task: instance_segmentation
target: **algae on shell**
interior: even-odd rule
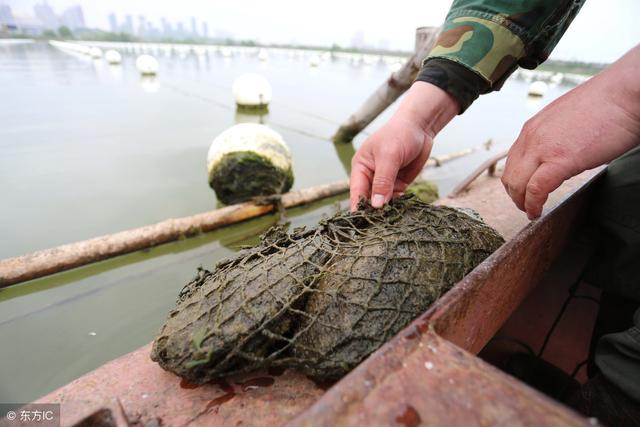
[[[163,367],[195,383],[203,383],[219,377],[275,366],[290,367],[317,378],[334,379],[344,375],[425,310],[439,297],[504,242],[498,233],[483,222],[453,208],[424,204],[412,196],[401,196],[380,210],[367,207],[353,213],[338,213],[312,229],[296,229],[291,234],[277,228],[270,230],[256,247],[242,251],[233,259],[219,263],[213,272],[203,271],[181,291],[176,305],[153,345],[152,358]]]

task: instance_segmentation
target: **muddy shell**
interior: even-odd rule
[[[233,259],[219,263],[213,272],[202,270],[180,293],[177,303],[154,343],[151,355],[163,368],[199,384],[224,376],[277,366],[293,368],[318,379],[336,379],[344,375],[424,311],[437,299],[503,243],[499,234],[481,221],[453,208],[424,204],[412,196],[402,196],[381,209],[364,208],[354,213],[338,213],[311,230],[298,229],[291,233],[276,229],[270,230],[256,247],[242,251]]]

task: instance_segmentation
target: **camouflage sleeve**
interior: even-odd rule
[[[446,90],[460,102],[462,113],[480,94],[500,89],[505,80],[518,66],[533,69],[546,60],[586,0],[454,0],[436,44],[425,60],[417,80],[430,82]]]

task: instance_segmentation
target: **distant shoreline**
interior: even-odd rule
[[[113,33],[99,30],[86,29],[77,31],[69,37],[61,37],[53,32],[46,33],[39,37],[25,34],[6,34],[0,33],[0,40],[7,39],[62,40],[77,39],[78,41],[97,42],[122,42],[160,44],[212,45],[235,47],[275,48],[348,53],[370,55],[383,55],[403,57],[408,57],[414,52],[399,50],[390,50],[371,48],[365,48],[343,47],[335,44],[330,46],[302,45],[292,44],[269,44],[259,43],[253,40],[219,39],[163,38],[148,40],[126,33]],[[539,71],[545,71],[558,73],[588,75],[589,76],[596,74],[605,68],[609,64],[601,63],[585,62],[573,60],[547,60],[535,69]]]

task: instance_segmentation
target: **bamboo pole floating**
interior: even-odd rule
[[[257,204],[253,202],[245,202],[187,217],[166,220],[155,224],[43,250],[21,256],[0,260],[0,288],[64,271],[117,256],[210,231],[269,213],[275,210],[274,204]],[[344,193],[349,192],[349,181],[345,180],[286,193],[281,196],[282,207],[288,209]],[[425,166],[439,166],[444,163],[472,153],[476,149],[471,148],[433,157],[428,160]]]
[[[56,247],[0,261],[0,288],[78,267],[83,265],[154,246],[212,230],[272,212],[275,208],[273,204],[261,205],[250,202],[246,202],[187,217],[166,220],[155,224]],[[347,192],[350,188],[347,180],[332,183],[286,193],[282,195],[281,201],[284,208],[291,208],[318,200]]]
[[[367,126],[381,113],[407,90],[415,79],[424,59],[435,43],[439,31],[439,27],[418,27],[416,31],[416,36],[414,53],[400,69],[392,74],[362,105],[359,109],[348,118],[346,122],[341,125],[332,138],[334,142],[343,143],[352,141],[355,136]]]

